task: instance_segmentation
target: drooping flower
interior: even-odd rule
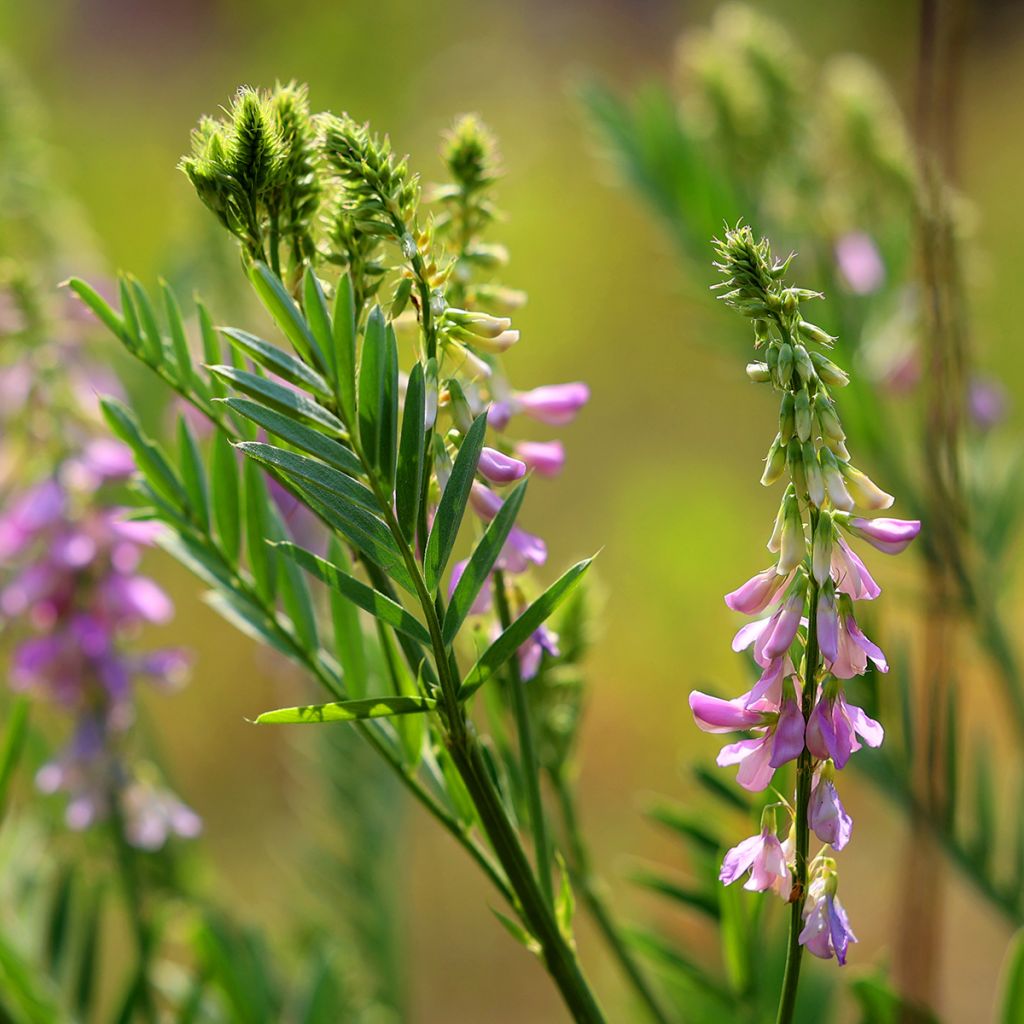
[[[515,456],[524,463],[530,469],[541,476],[550,477],[558,475],[564,466],[565,458],[564,445],[559,441],[536,442],[532,441],[521,441],[515,444]]]
[[[810,714],[806,728],[806,745],[812,756],[822,760],[831,759],[838,770],[844,768],[852,753],[861,748],[858,736],[869,746],[879,747],[885,735],[882,726],[871,718],[859,707],[848,704],[842,691],[836,688],[834,693],[829,693],[827,686]]]
[[[488,421],[496,430],[504,430],[513,415],[521,413],[548,425],[559,426],[569,424],[590,397],[589,387],[581,381],[563,384],[539,386],[530,390],[513,392],[509,398],[491,404],[488,415]]]
[[[851,928],[845,911],[836,894],[835,872],[826,877],[819,875],[809,885],[807,901],[804,908],[804,926],[798,940],[814,955],[822,959],[831,959],[834,955],[840,966],[845,965],[849,943],[858,941]]]
[[[921,526],[920,520],[902,520],[890,518],[867,519],[860,517],[849,517],[839,520],[848,531],[884,553],[895,555],[901,553],[919,534]]]
[[[527,468],[526,464],[518,459],[512,458],[492,448],[485,446],[481,451],[477,467],[482,476],[495,484],[507,484],[520,479],[525,475]]]
[[[808,823],[810,828],[821,841],[832,845],[835,850],[842,850],[849,841],[852,831],[852,819],[845,809],[840,799],[827,762],[816,775],[808,808]]]
[[[750,876],[743,887],[750,891],[776,891],[784,901],[789,899],[792,879],[787,856],[783,846],[770,824],[766,823],[759,834],[745,839],[726,853],[720,870],[719,879],[724,885],[730,885],[749,870]]]

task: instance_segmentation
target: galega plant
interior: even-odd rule
[[[540,476],[557,474],[564,456],[558,442],[514,442],[506,430],[517,415],[555,426],[569,423],[589,396],[582,382],[515,390],[506,375],[501,356],[519,339],[508,315],[523,298],[494,280],[506,253],[481,237],[496,214],[489,193],[498,171],[492,140],[475,119],[462,119],[445,142],[449,182],[435,190],[436,218],[423,209],[419,180],[381,137],[347,116],[309,115],[305,89],[280,85],[269,94],[243,88],[223,120],[203,119],[182,166],[202,200],[240,244],[243,271],[272,322],[219,328],[202,303],[196,308],[203,360],[194,359],[179,300],[165,287],[163,322],[139,282],[123,280],[119,312],[81,279],[70,285],[126,348],[208,418],[217,429],[208,456],[183,421],[177,453],[168,453],[143,433],[132,410],[112,398],[103,405],[112,430],[135,451],[144,511],[170,528],[163,544],[214,589],[213,605],[229,620],[301,665],[323,689],[328,702],[264,712],[259,723],[351,723],[417,801],[458,841],[509,906],[501,921],[545,965],[576,1021],[600,1021],[603,1015],[577,961],[572,925],[573,891],[544,809],[530,680],[559,649],[548,619],[580,582],[590,560],[575,565],[545,590],[527,572],[546,561],[546,544],[517,524],[531,469]],[[268,484],[284,489],[328,527],[327,551],[313,551],[294,542],[269,496]]]
[[[767,486],[788,478],[768,547],[777,560],[725,598],[732,610],[761,617],[741,628],[732,642],[734,651],[750,649],[761,674],[749,692],[729,701],[694,691],[689,700],[698,726],[709,732],[753,731],[754,736],[726,745],[718,756],[719,766],[738,765],[738,784],[751,791],[766,790],[780,767],[796,761],[795,796],[764,805],[759,832],[727,852],[719,877],[728,886],[749,871],[748,890],[773,891],[792,906],[788,954],[778,1013],[780,1024],[793,1019],[803,946],[819,957],[845,964],[849,943],[857,941],[838,896],[838,872],[833,853],[846,847],[853,826],[837,792],[836,775],[862,745],[880,746],[883,727],[846,699],[844,682],[865,673],[870,661],[880,673],[889,670],[884,654],[858,626],[853,603],[876,598],[881,591],[845,537],[858,538],[886,553],[898,554],[919,534],[920,522],[857,515],[887,509],[895,500],[852,464],[832,391],[849,384],[848,374],[823,353],[835,340],[801,314],[801,303],[822,296],[785,283],[791,260],[775,260],[767,240],[756,241],[749,226],[738,226],[715,243],[722,301],[753,320],[755,347],[764,358],[746,367],[751,380],[769,385],[780,394],[779,429],[769,449],[761,482]],[[809,845],[812,832],[823,845],[813,856]]]

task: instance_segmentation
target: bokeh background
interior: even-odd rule
[[[718,312],[705,289],[712,275],[687,275],[671,243],[601,158],[573,88],[589,75],[627,87],[670,74],[674,38],[688,26],[707,22],[712,2],[419,0],[210,0],[47,0],[33,4],[8,0],[0,6],[0,44],[14,55],[41,100],[64,182],[83,207],[102,264],[129,268],[149,283],[162,273],[182,280],[232,264],[176,162],[200,113],[213,112],[242,83],[265,86],[292,77],[309,82],[314,109],[345,110],[387,132],[428,181],[438,172],[437,137],[459,111],[478,111],[501,140],[507,174],[499,196],[509,218],[499,231],[513,254],[507,281],[531,294],[518,322],[524,340],[509,362],[518,384],[586,378],[594,401],[565,436],[570,458],[562,480],[533,489],[524,522],[548,537],[553,568],[604,547],[598,565],[601,631],[590,660],[591,695],[580,760],[585,819],[619,907],[637,917],[653,907],[621,879],[628,864],[644,859],[678,867],[679,848],[645,823],[638,806],[645,793],[693,796],[682,766],[715,750],[692,726],[685,695],[702,683],[733,693],[746,677],[727,643],[735,623],[720,597],[763,562],[761,545],[773,498],[756,485],[773,415],[768,398],[749,389],[734,350],[718,351],[703,340]],[[189,645],[198,655],[194,679],[182,695],[150,699],[147,716],[177,788],[205,818],[209,884],[253,921],[274,927],[290,913],[289,887],[300,873],[295,749],[303,736],[253,729],[245,719],[299,692],[289,670],[225,626],[198,598],[198,583],[156,556],[151,569],[172,589],[179,611],[165,638]],[[406,911],[411,1023],[544,1024],[565,1019],[544,976],[493,921],[482,885],[455,847],[404,801],[393,812],[408,818],[395,884]],[[974,205],[976,246],[971,315],[981,362],[1006,385],[1017,410],[1023,400],[1020,293],[1024,254],[1024,141],[1019,130],[1024,77],[1024,14],[1010,3],[982,5],[965,64],[961,183]],[[843,856],[844,898],[859,937],[849,971],[888,961],[905,838],[901,822],[872,787],[854,780],[846,803],[858,822],[858,837]],[[764,3],[815,56],[854,50],[878,62],[907,106],[915,53],[915,5],[891,0]],[[953,880],[945,915],[942,1006],[949,1021],[988,1020],[1008,929]],[[622,1006],[617,975],[583,931],[584,956],[611,1007]],[[893,609],[908,589],[879,567]],[[663,923],[682,934],[694,925],[681,915]],[[151,385],[126,368],[139,395]]]

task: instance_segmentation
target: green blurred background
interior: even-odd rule
[[[686,276],[670,242],[600,157],[572,88],[588,74],[628,87],[671,74],[673,40],[688,25],[705,23],[715,4],[648,0],[506,4],[485,0],[346,0],[342,2],[51,0],[32,4],[9,0],[0,9],[0,41],[19,61],[46,111],[63,179],[83,206],[107,266],[130,268],[145,280],[213,264],[213,223],[175,166],[198,115],[226,102],[237,85],[307,80],[314,109],[345,110],[387,132],[428,181],[438,174],[437,137],[459,111],[476,110],[500,136],[507,172],[499,197],[509,217],[498,231],[514,257],[506,279],[531,295],[517,322],[524,340],[508,363],[519,385],[583,378],[593,386],[593,403],[564,435],[570,458],[562,480],[534,488],[523,522],[549,538],[552,571],[598,549],[602,632],[589,664],[592,687],[581,760],[585,818],[619,906],[634,916],[653,909],[620,879],[633,857],[678,866],[678,849],[643,822],[637,796],[657,791],[685,800],[691,788],[679,767],[716,749],[692,725],[685,697],[694,684],[739,689],[745,666],[728,648],[735,621],[720,597],[760,565],[774,497],[756,485],[773,415],[767,397],[752,394],[736,358],[703,342],[719,313],[704,290],[712,275]],[[300,684],[284,665],[230,630],[199,601],[196,581],[154,557],[153,566],[178,600],[178,617],[165,638],[190,645],[199,659],[192,683],[179,697],[150,699],[149,712],[178,790],[202,813],[221,896],[271,927],[290,913],[289,887],[300,871],[293,786],[296,736],[251,728],[245,718],[296,695]],[[398,808],[410,821],[395,883],[408,905],[411,1020],[419,1024],[542,1024],[565,1019],[542,973],[492,920],[482,885],[460,853],[411,807]],[[1010,5],[983,7],[966,66],[961,182],[976,206],[977,260],[972,310],[980,359],[1021,399],[1019,276],[1024,263],[1024,145],[1019,130],[1024,73],[1024,23]],[[857,821],[857,839],[842,856],[844,899],[859,937],[849,972],[888,961],[905,836],[900,821],[869,786],[856,781],[846,802]],[[765,3],[815,57],[853,49],[879,62],[907,107],[915,50],[915,5],[887,0],[837,0],[830,2]],[[947,908],[943,1005],[949,1021],[986,1021],[1008,930],[954,882]],[[611,1006],[622,1006],[617,976],[584,931],[584,954]],[[890,610],[910,591],[879,565]],[[682,935],[694,925],[682,917],[664,923]]]

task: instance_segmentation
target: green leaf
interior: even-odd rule
[[[245,460],[243,467],[243,475],[246,539],[249,566],[259,595],[266,602],[272,602],[276,596],[277,568],[273,551],[267,539],[271,536],[271,521],[268,513],[270,500],[262,472],[255,461]]]
[[[561,577],[528,607],[487,649],[480,657],[465,678],[460,693],[460,700],[466,699],[503,666],[528,639],[536,629],[540,627],[577,585],[592,562],[592,558],[577,563]]]
[[[207,368],[221,363],[223,358],[221,346],[211,317],[204,304],[197,297],[195,301],[199,321],[203,352],[203,362]],[[211,393],[216,396],[226,395],[226,389],[222,380],[212,375],[209,377]]]
[[[260,300],[301,357],[321,371],[327,370],[325,359],[300,310],[279,279],[264,263],[256,262],[250,270],[249,277]]]
[[[353,452],[341,443],[274,410],[250,399],[232,397],[222,400],[228,407],[288,443],[318,458],[351,476],[363,476],[363,467]]]
[[[335,653],[343,672],[347,693],[354,698],[366,697],[368,686],[368,675],[365,643],[357,605],[332,585],[328,585],[329,602],[334,630]],[[351,564],[345,549],[337,537],[332,535],[329,543],[328,554],[333,566],[342,573],[351,577]]]
[[[213,508],[213,517],[222,546],[229,559],[237,561],[240,551],[242,525],[238,462],[233,447],[226,435],[218,431],[213,438],[211,458],[211,493]]]
[[[416,594],[416,586],[394,539],[381,519],[351,502],[339,500],[337,495],[314,483],[303,484],[302,489],[314,500],[311,507],[344,536],[364,555],[387,573],[410,593]]]
[[[356,430],[356,399],[355,394],[356,372],[356,315],[352,285],[349,273],[344,273],[336,285],[333,322],[333,348],[335,355],[337,378],[337,394],[343,419]]]
[[[222,589],[218,589],[204,593],[204,602],[243,634],[258,643],[269,646],[290,659],[299,660],[296,652],[277,630],[275,621],[270,618],[264,610],[237,592]]]
[[[336,355],[333,342],[331,321],[325,297],[319,280],[311,267],[307,267],[303,279],[303,302],[305,317],[311,332],[320,350],[324,355],[327,375],[333,380],[337,379]],[[332,390],[331,397],[335,394]]]
[[[379,306],[374,306],[368,317],[362,348],[358,378],[358,420],[360,444],[365,455],[379,472],[384,473],[380,458],[381,416],[383,405],[384,381],[387,365],[388,332],[384,316]]]
[[[134,348],[134,333],[127,330],[125,322],[99,294],[90,285],[80,278],[73,277],[67,281],[68,286],[93,313],[107,329],[124,343],[128,348]]]
[[[562,855],[556,854],[560,877],[560,884],[559,889],[555,896],[555,914],[560,931],[567,942],[573,943],[573,921],[575,913],[575,898],[572,889],[570,875]]]
[[[79,926],[80,936],[71,989],[74,1009],[79,1020],[89,1020],[98,974],[98,964],[103,904],[101,887],[88,886],[85,895],[86,907],[79,915]]]
[[[141,327],[141,335],[155,365],[161,365],[167,361],[168,351],[165,347],[162,335],[156,315],[147,293],[140,282],[129,274],[128,280],[134,299]]]
[[[455,460],[451,475],[442,494],[427,543],[424,558],[424,569],[427,588],[433,593],[439,584],[454,545],[463,517],[474,479],[487,427],[487,416],[485,412],[476,419],[464,439]]]
[[[175,295],[167,283],[161,279],[160,283],[175,361],[177,379],[185,391],[189,391],[193,384],[192,361],[181,311]]]
[[[280,709],[263,713],[255,720],[256,724],[284,724],[317,723],[337,721],[350,721],[428,712],[436,708],[436,701],[431,698],[406,696],[368,698],[341,702]]]
[[[47,917],[45,933],[45,955],[47,967],[53,976],[60,973],[68,943],[71,908],[76,876],[72,864],[60,866],[57,882]]]
[[[527,482],[524,481],[513,490],[491,522],[474,550],[464,571],[457,584],[446,612],[442,632],[445,643],[452,643],[479,592],[485,583],[499,556],[525,497]]]
[[[282,603],[292,621],[297,638],[306,651],[316,651],[320,647],[315,613],[306,580],[296,564],[291,559],[277,560],[280,568],[280,590]]]
[[[100,400],[104,417],[113,433],[133,450],[139,469],[156,492],[178,509],[187,508],[188,496],[181,482],[177,477],[167,459],[155,444],[143,435],[134,413],[115,398],[105,397]]]
[[[381,385],[378,442],[378,462],[389,493],[393,492],[395,483],[398,442],[398,360],[397,341],[393,326],[389,323],[387,327]]]
[[[8,710],[6,726],[0,746],[0,821],[2,821],[6,810],[8,794],[13,777],[25,745],[27,734],[29,707],[29,699],[22,696],[14,699]]]
[[[178,461],[185,490],[188,496],[188,504],[203,532],[209,531],[210,519],[209,495],[205,471],[197,442],[184,416],[178,416]]]
[[[0,1019],[9,1019],[16,1024],[60,1024],[65,1018],[58,1008],[56,992],[41,972],[32,968],[4,935],[0,935]]]
[[[290,542],[282,542],[276,546],[280,551],[330,587],[364,610],[387,624],[424,644],[430,644],[431,640],[428,630],[409,612],[396,602],[351,576],[336,565]]]
[[[232,366],[215,365],[208,368],[218,377],[230,383],[244,393],[259,400],[287,416],[323,429],[335,437],[345,436],[344,426],[334,415],[307,396],[275,382]]]
[[[403,535],[408,543],[412,544],[415,538],[417,517],[420,503],[423,472],[425,409],[425,396],[423,366],[417,361],[410,372],[404,404],[396,477],[396,509],[398,521]]]
[[[317,460],[301,454],[261,442],[238,442],[236,447],[246,455],[264,464],[279,470],[302,487],[307,482],[315,484],[328,491],[375,513],[379,510],[379,504],[372,491],[346,474]]]
[[[999,1024],[1020,1024],[1024,1019],[1024,929],[1020,929],[1013,937],[1001,970]]]
[[[221,327],[219,332],[227,337],[234,347],[249,356],[254,362],[280,377],[300,387],[329,399],[333,396],[330,387],[321,375],[293,356],[274,345],[244,330],[228,327]]]
[[[516,941],[534,955],[539,957],[542,953],[542,945],[521,923],[509,917],[503,913],[492,907],[491,911],[499,922]]]

